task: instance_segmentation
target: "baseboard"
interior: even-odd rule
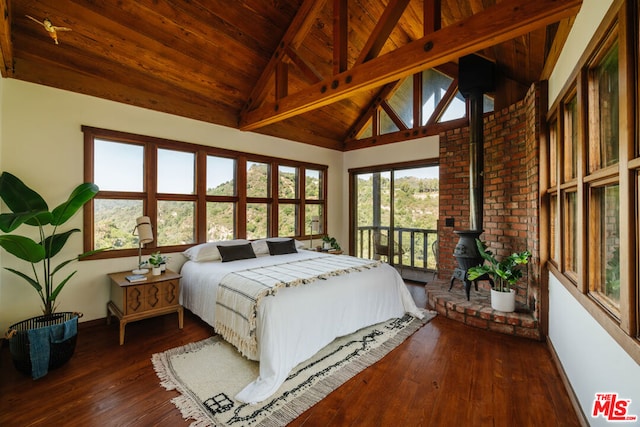
[[[589,423],[579,403],[579,401],[562,365],[553,345],[547,336],[546,342],[552,357],[554,363],[560,375],[562,381],[568,394],[570,400],[581,426],[585,427],[589,427]]]
[[[104,318],[95,319],[88,321],[83,322],[79,322],[78,325],[79,330],[80,330],[101,324],[105,324],[107,320],[105,316]]]

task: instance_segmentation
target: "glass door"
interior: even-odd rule
[[[353,187],[351,206],[354,220],[352,237],[356,256],[371,259],[379,259],[395,266],[404,277],[419,279],[420,273],[437,271],[437,223],[439,211],[439,166],[429,165],[418,167],[392,168],[381,170],[351,172],[351,180]]]

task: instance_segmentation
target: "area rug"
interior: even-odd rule
[[[382,358],[435,316],[435,312],[426,311],[424,319],[420,320],[408,315],[362,329],[350,335],[336,339],[313,357],[294,368],[285,382],[273,396],[257,404],[249,405],[234,400],[235,395],[258,376],[259,369],[258,362],[251,361],[241,356],[236,349],[218,336],[153,355],[152,362],[163,386],[168,390],[176,390],[181,394],[171,400],[187,419],[195,420],[191,426],[281,426],[287,424],[355,375]]]

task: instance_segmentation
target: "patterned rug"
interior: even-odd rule
[[[287,424],[355,375],[382,358],[435,316],[435,312],[425,312],[425,318],[421,320],[408,315],[400,319],[394,319],[362,329],[350,335],[339,338],[321,350],[313,357],[294,368],[285,382],[273,396],[255,405],[242,404],[233,398],[240,390],[258,376],[258,364],[243,357],[229,344],[218,336],[153,355],[152,362],[163,386],[168,390],[177,390],[181,395],[171,400],[182,412],[183,418],[194,420],[191,426],[281,426]]]

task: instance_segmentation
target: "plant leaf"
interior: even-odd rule
[[[62,281],[60,283],[51,294],[49,297],[49,301],[51,301],[51,302],[55,301],[58,295],[66,284],[77,271],[74,271]]]
[[[81,207],[95,196],[99,191],[98,186],[92,183],[83,183],[76,187],[69,196],[68,200],[57,207],[52,211],[53,217],[50,224],[57,225],[61,225],[71,218]]]
[[[8,252],[21,259],[31,263],[36,263],[42,261],[46,255],[45,250],[42,246],[31,239],[23,236],[11,235],[0,235],[0,245]]]
[[[21,272],[13,269],[11,268],[5,267],[6,270],[11,272],[19,276],[25,280],[33,287],[42,295],[42,286],[36,281],[32,278]]]
[[[472,281],[490,272],[490,268],[489,267],[485,265],[480,265],[482,266],[476,266],[472,267],[467,270],[467,279],[471,281]]]
[[[48,211],[48,206],[44,199],[36,192],[23,183],[19,178],[8,172],[3,172],[0,176],[0,196],[7,206],[13,212],[37,212]]]
[[[40,211],[32,211],[30,212],[8,213],[0,214],[0,230],[6,233],[11,232],[18,228],[21,225],[30,221],[34,218],[44,213]]]
[[[80,231],[79,229],[72,229],[63,233],[51,235],[46,238],[44,244],[47,253],[46,254],[48,258],[52,258],[59,253],[66,243],[69,237],[73,234]]]

